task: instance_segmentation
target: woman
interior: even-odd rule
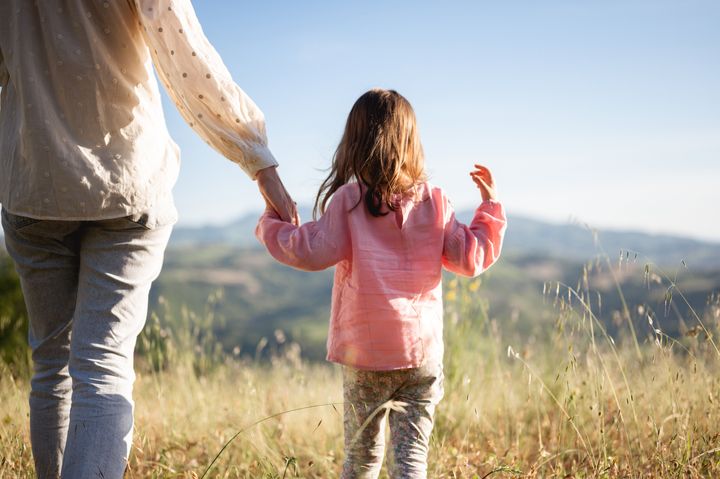
[[[146,318],[149,288],[161,269],[163,255],[176,215],[171,193],[179,167],[178,149],[167,132],[152,66],[186,121],[203,139],[257,180],[261,193],[283,219],[294,220],[295,209],[275,170],[277,164],[267,145],[263,114],[237,85],[204,35],[189,0],[46,1],[2,0],[0,10],[0,190],[6,244],[21,279],[30,320],[29,338],[34,364],[30,398],[31,441],[38,477],[122,477],[132,441],[133,346]]]

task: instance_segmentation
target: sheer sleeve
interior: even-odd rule
[[[263,113],[252,100],[234,81],[219,55],[204,35],[190,0],[135,0],[145,37],[159,77],[171,98],[188,124],[209,144],[226,157],[240,166],[253,179],[259,169],[278,165],[268,147]]]

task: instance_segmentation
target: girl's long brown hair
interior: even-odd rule
[[[358,203],[363,201],[369,212],[376,217],[384,215],[389,211],[383,211],[384,206],[393,211],[395,207],[391,197],[425,180],[423,151],[420,141],[413,108],[405,98],[394,90],[374,89],[362,95],[355,103],[350,111],[342,138],[334,155],[329,175],[322,183],[315,202],[313,215],[323,214],[332,195],[342,186],[352,181],[366,186],[365,196]]]

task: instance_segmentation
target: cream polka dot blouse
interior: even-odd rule
[[[150,211],[165,217],[175,215],[171,192],[179,169],[179,152],[166,127],[153,68],[185,120],[205,141],[253,177],[259,169],[277,164],[268,148],[263,113],[237,85],[202,30],[189,0],[0,0],[0,204],[11,213],[42,219],[88,220],[113,218]]]

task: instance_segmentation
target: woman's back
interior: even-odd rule
[[[11,213],[40,219],[89,220],[115,218],[137,213],[153,213],[172,223],[176,214],[170,194],[179,170],[179,151],[167,131],[153,66],[171,98],[189,125],[207,142],[254,178],[258,170],[277,164],[267,147],[262,113],[233,81],[230,74],[204,35],[189,0],[53,1],[1,0],[0,5],[0,101],[0,203]]]
[[[56,2],[29,2],[21,0],[2,0],[0,16],[7,19],[0,28],[0,48],[8,77],[3,89],[0,123],[0,171],[7,172],[0,181],[0,200],[10,211],[34,217],[59,219],[124,216],[133,208],[148,210],[158,202],[170,203],[169,192],[177,174],[177,153],[166,129],[150,56],[138,17],[129,1],[97,2],[74,1]],[[149,185],[153,177],[162,184]],[[161,198],[152,189],[163,194]]]

